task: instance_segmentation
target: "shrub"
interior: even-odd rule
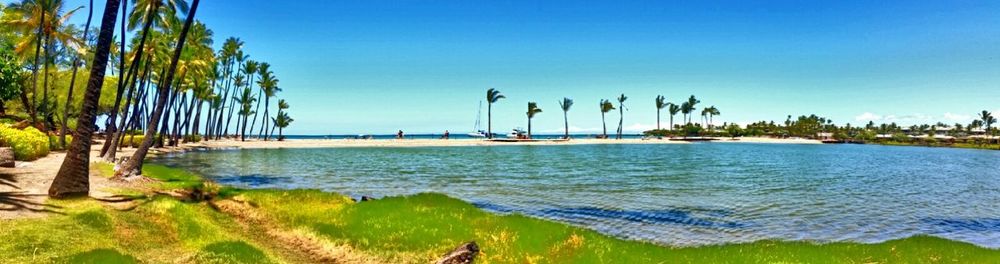
[[[51,135],[53,136],[49,136],[49,149],[52,150],[65,150],[65,149],[60,143],[59,136],[57,135]],[[66,146],[68,147],[71,143],[73,139],[72,135],[66,135]]]
[[[14,129],[6,125],[0,125],[0,145],[6,146],[10,146],[14,152],[15,159],[28,161],[37,159],[46,156],[50,150],[50,146],[49,137],[40,131],[33,127],[29,127],[23,130]]]
[[[200,142],[202,139],[200,135],[185,135],[183,138],[183,142]]]

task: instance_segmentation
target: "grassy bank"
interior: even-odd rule
[[[150,164],[144,173],[163,182],[147,187],[113,190],[123,197],[136,199],[126,206],[86,199],[48,201],[49,208],[60,213],[39,219],[23,219],[0,222],[0,235],[8,240],[0,245],[0,259],[14,263],[195,263],[293,263],[316,261],[310,257],[325,254],[346,262],[423,263],[434,260],[463,242],[474,240],[481,246],[480,263],[656,263],[667,262],[700,263],[938,263],[946,262],[987,263],[1000,259],[1000,251],[933,237],[915,237],[876,244],[837,243],[826,244],[768,241],[743,244],[681,248],[664,247],[642,242],[620,240],[591,231],[558,223],[516,215],[498,215],[485,212],[465,202],[438,194],[423,194],[356,203],[342,195],[312,190],[238,190],[203,183],[196,174]],[[191,200],[163,194],[194,189],[215,197],[206,201]],[[95,168],[107,174],[110,166],[100,165]]]
[[[977,149],[996,150],[1000,150],[1000,144],[982,144],[978,143],[958,142],[953,143],[945,142],[910,141],[909,142],[895,141],[877,141],[873,143],[876,144],[892,146],[912,146],[935,147],[956,148]]]

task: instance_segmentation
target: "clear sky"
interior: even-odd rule
[[[693,94],[703,101],[701,106],[715,105],[723,113],[715,122],[783,121],[786,115],[815,114],[832,118],[837,124],[894,121],[904,124],[919,122],[968,123],[980,109],[1000,110],[1000,1],[800,1],[675,1],[286,1],[231,1],[203,0],[196,17],[214,30],[217,47],[230,35],[241,38],[251,59],[270,62],[283,90],[278,96],[289,100],[294,121],[287,134],[388,134],[400,129],[411,133],[470,132],[475,121],[477,107],[488,87],[495,87],[508,97],[494,107],[494,132],[505,132],[514,126],[526,126],[526,102],[536,100],[544,111],[533,120],[536,133],[562,132],[562,116],[557,103],[564,96],[577,101],[569,113],[570,124],[576,132],[596,132],[602,125],[597,101],[624,93],[629,97],[625,117],[626,130],[635,131],[655,126],[654,96],[662,94],[670,101],[680,101]],[[617,124],[618,113],[608,115],[610,128]],[[68,0],[70,6],[86,4],[84,0]],[[72,20],[82,25],[85,11]],[[96,17],[103,9],[103,1],[99,1]]]

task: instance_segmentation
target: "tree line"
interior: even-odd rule
[[[283,139],[282,130],[294,120],[286,112],[290,105],[283,99],[275,99],[281,90],[278,79],[267,62],[251,59],[239,37],[226,38],[220,50],[213,50],[213,31],[195,18],[200,0],[135,0],[130,3],[117,0],[106,0],[105,8],[92,29],[94,13],[92,0],[89,5],[70,8],[61,0],[22,0],[0,8],[0,74],[0,117],[21,120],[45,132],[60,135],[60,145],[67,149],[67,155],[49,191],[50,196],[57,197],[88,193],[87,181],[90,146],[96,132],[102,132],[104,142],[101,146],[100,157],[111,162],[119,160],[116,151],[128,145],[137,145],[137,149],[116,172],[115,179],[140,175],[143,161],[150,148],[178,145],[182,143],[235,137],[241,140],[256,138],[263,140]],[[87,23],[81,27],[67,22],[72,16],[87,11]],[[95,122],[98,115],[105,116],[104,131],[98,131]],[[68,143],[66,138],[71,132],[73,140]],[[87,80],[85,84],[76,82],[78,78]]]

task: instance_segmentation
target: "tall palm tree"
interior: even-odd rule
[[[543,110],[537,107],[537,103],[533,102],[529,102],[528,104],[528,108],[526,113],[528,118],[528,126],[527,135],[529,139],[532,138],[532,132],[531,134],[532,128],[531,121],[534,116],[538,113],[541,113],[542,111]]]
[[[704,108],[701,112],[702,119],[701,122],[703,126],[703,127],[707,128],[708,126],[708,120],[709,110],[708,108]]]
[[[573,100],[572,100],[568,98],[564,98],[563,100],[559,102],[560,108],[563,110],[564,114],[564,123],[565,131],[564,138],[569,139],[568,126],[568,112],[573,104]]]
[[[250,115],[255,114],[252,108],[253,104],[256,100],[252,93],[252,88],[246,87],[243,91],[242,96],[238,100],[241,107],[239,113],[243,118],[242,121],[241,142],[246,140],[246,132],[247,120]]]
[[[277,92],[282,91],[278,86],[279,80],[275,77],[272,72],[268,70],[269,71],[261,72],[261,77],[258,81],[258,85],[264,92],[265,105],[263,117],[269,119],[269,104],[270,98],[275,97]],[[265,141],[269,140],[269,135],[273,134],[273,130],[269,132],[266,123],[262,121],[262,135]]]
[[[179,57],[181,56],[188,32],[194,19],[200,0],[193,0],[184,25],[180,33],[171,62],[167,69],[167,73],[162,86],[157,87],[158,91],[158,96],[157,101],[154,105],[154,109],[151,115],[149,125],[142,143],[125,165],[115,172],[115,178],[120,178],[132,175],[140,175],[143,162],[149,148],[153,142],[154,136],[153,134],[165,107],[168,94],[175,75]]]
[[[660,113],[662,109],[666,107],[669,103],[665,102],[665,97],[661,95],[658,95],[655,100],[655,104],[657,111],[657,130],[660,130]]]
[[[254,82],[254,78],[257,74],[259,64],[257,61],[249,60],[244,64],[244,73],[249,77],[248,83],[248,87],[252,89]],[[251,123],[250,130],[252,134],[255,127],[261,100],[256,100],[256,106],[253,112],[253,117]],[[261,98],[263,91],[262,89],[258,89],[256,98]]]
[[[669,104],[668,109],[669,114],[670,112],[670,129],[673,130],[674,128],[674,116],[680,112],[681,112],[681,106],[674,103],[667,103]]]
[[[681,105],[681,111],[684,115],[685,120],[685,124],[690,124],[693,116],[694,111],[696,111],[696,105],[701,101],[696,99],[694,95],[691,95],[688,100]]]
[[[506,97],[500,93],[501,92],[493,88],[489,88],[486,95],[486,99],[488,103],[488,121],[487,138],[493,138],[493,135],[491,127],[492,122],[491,121],[491,115],[492,105],[502,99]]]
[[[62,122],[60,128],[61,129],[60,136],[60,144],[64,149],[66,146],[66,136],[68,132],[68,127],[69,111],[73,98],[75,83],[77,72],[80,62],[80,58],[84,52],[80,52],[72,58],[72,74],[68,90],[66,102],[64,108]],[[90,30],[90,26],[93,15],[93,0],[89,0],[87,21],[83,29],[84,33],[81,40],[85,42],[87,41]],[[81,44],[82,49],[86,49],[86,42],[82,46]]]
[[[610,101],[610,100],[605,99],[601,99],[600,103],[600,107],[602,119],[603,134],[603,138],[608,138],[607,133],[605,118],[606,113],[610,111],[615,109],[614,105]]]
[[[61,166],[48,191],[50,197],[62,197],[85,194],[89,193],[89,163],[91,138],[95,129],[94,122],[96,118],[97,106],[101,95],[100,90],[103,85],[111,42],[113,35],[120,0],[107,0],[102,18],[101,28],[99,32],[98,41],[87,87],[84,96],[77,123],[77,127],[74,134],[75,138],[71,144]]]
[[[624,103],[627,99],[627,97],[623,94],[621,94],[617,99],[619,103],[620,117],[620,119],[617,131],[617,139],[622,139],[623,127],[623,111],[625,110]]]

